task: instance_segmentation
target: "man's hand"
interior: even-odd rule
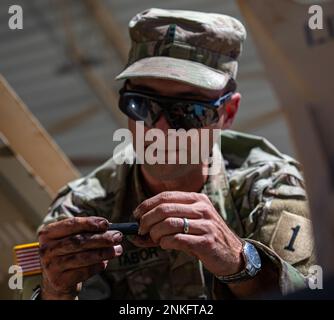
[[[163,192],[143,202],[134,210],[134,215],[140,222],[139,234],[144,235],[149,233],[149,239],[143,241],[141,237],[137,237],[132,241],[139,246],[159,246],[164,249],[171,249],[180,250],[197,257],[211,273],[218,275],[228,275],[236,273],[243,269],[242,242],[228,227],[224,221],[219,215],[206,195],[198,193],[180,192]],[[189,232],[185,235],[183,218],[187,218],[189,222]]]
[[[74,299],[80,290],[81,286],[81,282],[102,271],[106,268],[107,262],[114,257],[122,254],[123,250],[119,244],[122,240],[122,234],[117,231],[107,231],[108,227],[108,220],[98,217],[73,217],[46,225],[39,233],[40,253],[43,277],[42,288],[42,299]]]

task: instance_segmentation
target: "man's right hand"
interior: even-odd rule
[[[75,299],[81,287],[81,283],[89,278],[105,269],[108,261],[114,257],[122,255],[123,249],[120,243],[122,240],[122,233],[115,231],[108,231],[108,222],[105,218],[97,217],[73,217],[46,225],[39,233],[40,255],[43,276],[41,296],[42,299]]]

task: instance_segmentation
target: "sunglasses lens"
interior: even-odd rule
[[[173,105],[172,107],[168,108],[167,116],[174,128],[182,128],[186,130],[193,128],[199,128],[207,126],[217,121],[218,117],[217,111],[204,105],[196,103],[181,103],[181,102]]]
[[[134,94],[128,94],[121,96],[119,105],[122,112],[129,116],[132,120],[139,121],[143,121],[147,127],[152,127],[155,122],[159,117],[161,112],[161,109],[158,104],[148,98],[139,96]]]

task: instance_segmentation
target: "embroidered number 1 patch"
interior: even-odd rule
[[[294,264],[310,257],[313,249],[313,241],[312,228],[310,220],[304,217],[284,211],[283,211],[274,232],[270,242],[270,247],[283,259],[291,264]]]

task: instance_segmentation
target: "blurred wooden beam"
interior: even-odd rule
[[[56,144],[34,116],[30,112],[21,99],[15,93],[3,77],[0,74],[0,132],[5,136],[14,152],[20,155],[39,176],[45,184],[51,191],[53,195],[66,183],[80,176],[78,172],[73,166],[65,155]]]
[[[62,0],[58,2],[64,25],[65,38],[69,56],[85,80],[92,89],[101,103],[121,127],[126,127],[127,123],[125,115],[118,109],[118,93],[113,90],[110,84],[105,81],[89,64],[82,64],[85,53],[78,43],[76,37],[72,24],[71,16],[69,10],[67,1]]]
[[[123,64],[127,64],[127,58],[129,50],[129,47],[127,43],[124,39],[124,37],[120,27],[115,21],[111,12],[110,8],[103,3],[103,1],[91,0],[83,0],[83,2],[101,30],[104,36],[117,52]]]
[[[18,244],[32,242],[36,242],[36,230],[42,221],[52,200],[50,189],[43,182],[38,175],[38,172],[34,171],[20,155],[14,152],[10,144],[4,136],[0,133],[0,253],[1,260],[0,267],[0,299],[14,299],[15,290],[11,290],[8,286],[8,282],[10,275],[8,272],[9,267],[14,264],[13,257],[13,247]],[[54,171],[50,170],[50,176]]]
[[[79,68],[81,72],[87,82],[91,87],[101,102],[106,108],[116,121],[122,128],[127,126],[126,118],[124,114],[119,110],[118,105],[118,94],[111,89],[107,84],[104,79],[101,78],[91,67],[87,66],[83,66]],[[77,56],[77,52],[73,54]]]
[[[41,179],[37,171],[34,171],[23,158],[21,154],[16,154],[7,140],[1,133],[0,135],[0,192],[6,199],[11,201],[20,212],[27,213],[27,221],[31,226],[36,227],[40,224],[46,213],[51,200],[52,191],[50,189]],[[0,211],[3,218],[9,214],[4,211]]]
[[[77,113],[59,121],[49,126],[48,129],[49,134],[53,135],[62,134],[67,131],[72,130],[72,129],[81,125],[92,117],[94,116],[101,111],[101,107],[98,105],[92,105],[87,107],[83,110]]]

